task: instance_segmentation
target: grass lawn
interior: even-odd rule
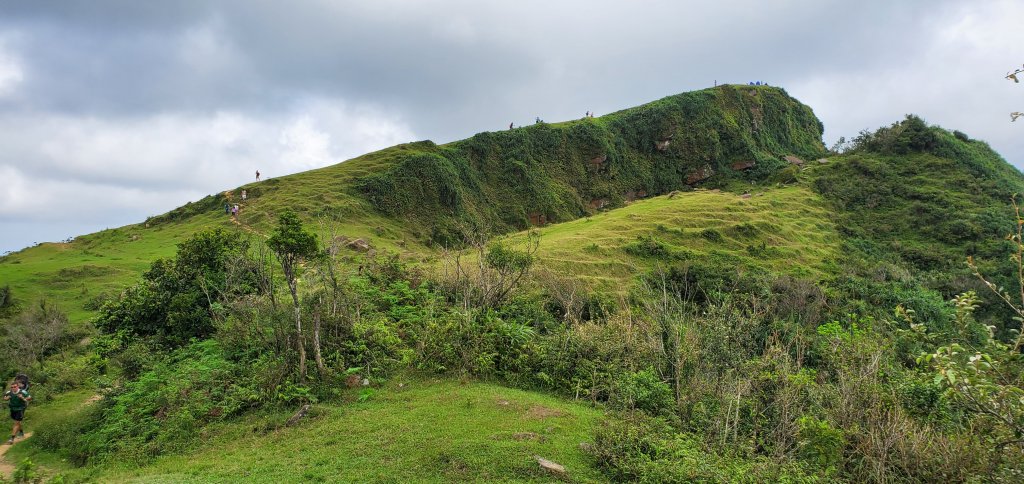
[[[512,389],[493,384],[442,379],[394,379],[363,402],[358,401],[359,390],[350,390],[344,403],[315,405],[309,417],[293,428],[275,425],[287,419],[290,413],[244,417],[235,421],[210,427],[201,447],[187,454],[162,456],[142,466],[121,462],[111,462],[72,470],[55,458],[23,444],[12,456],[19,459],[29,457],[53,471],[64,471],[69,481],[130,482],[445,482],[461,481],[512,482],[549,482],[556,479],[538,466],[534,455],[565,465],[570,480],[587,482],[601,480],[601,476],[579,444],[591,441],[593,428],[601,417],[601,410],[541,393]],[[51,407],[54,415],[67,410],[66,405],[36,408],[37,425],[42,425]],[[67,396],[80,402],[84,395]]]

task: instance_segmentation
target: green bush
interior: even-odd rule
[[[618,380],[609,403],[618,408],[626,410],[642,410],[653,416],[660,416],[668,418],[675,417],[677,409],[672,390],[667,383],[663,381],[657,376],[652,367],[638,372],[624,373]]]
[[[814,469],[826,470],[830,474],[834,473],[836,468],[842,461],[844,447],[845,443],[842,431],[832,426],[829,422],[810,416],[803,416],[797,420],[799,426],[798,435],[798,453],[801,459],[812,464]]]

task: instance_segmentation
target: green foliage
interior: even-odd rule
[[[818,419],[812,416],[804,416],[797,420],[799,425],[798,436],[798,451],[800,458],[810,463],[814,468],[834,471],[841,462],[843,449],[845,444],[842,431],[832,426],[829,422]]]
[[[287,260],[293,265],[298,261],[316,256],[318,249],[316,236],[305,229],[300,218],[293,212],[288,211],[280,215],[276,229],[267,241],[267,245],[278,254],[282,261]]]
[[[95,324],[99,329],[108,333],[120,333],[140,337],[154,337],[173,346],[185,345],[191,338],[208,338],[214,331],[214,302],[226,294],[248,294],[260,291],[257,273],[252,267],[237,266],[237,261],[247,257],[248,244],[236,235],[220,229],[215,229],[198,233],[178,246],[176,258],[156,260],[144,275],[142,282],[128,288],[117,298],[104,305]]]
[[[59,445],[71,449],[81,461],[106,458],[142,461],[169,451],[179,451],[196,444],[199,430],[209,423],[226,419],[273,397],[273,389],[262,387],[258,366],[229,361],[215,341],[209,340],[180,348],[132,381],[128,382],[120,391],[104,399],[102,411],[83,415],[77,429],[82,433]],[[67,430],[72,430],[77,422],[71,421]]]
[[[406,218],[433,229],[429,237],[434,243],[448,247],[462,242],[459,226],[484,228],[498,233],[522,229],[534,224],[575,219],[585,214],[592,200],[602,200],[615,205],[641,191],[654,196],[686,187],[689,174],[710,165],[717,181],[744,176],[727,167],[736,160],[758,160],[758,168],[745,176],[761,180],[783,165],[777,160],[790,153],[812,158],[825,152],[820,140],[822,127],[811,111],[777,88],[722,87],[678,95],[595,119],[555,124],[543,123],[507,131],[482,133],[444,146],[424,144],[390,152],[385,169],[360,177],[354,185],[373,207],[390,216]]]
[[[652,235],[639,235],[635,241],[625,246],[624,249],[629,254],[640,257],[653,258],[665,258],[671,255],[667,246]]]
[[[36,466],[30,459],[26,458],[17,464],[12,475],[12,479],[14,483],[29,483],[42,482]]]
[[[672,390],[667,383],[663,381],[657,376],[652,367],[638,372],[627,373],[621,376],[613,392],[609,403],[618,408],[628,410],[642,410],[653,416],[661,416],[670,418],[676,414],[675,402]]]
[[[763,457],[724,456],[707,449],[698,436],[674,432],[664,421],[635,414],[627,417],[615,417],[605,420],[596,432],[595,441],[590,451],[595,461],[615,482],[812,482],[816,480],[813,475],[808,475],[800,466],[792,464],[779,465]]]

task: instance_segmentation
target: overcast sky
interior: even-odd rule
[[[580,117],[589,109],[601,114],[718,83],[762,80],[781,87],[812,108],[826,126],[825,143],[899,120],[908,113],[987,141],[1011,163],[1024,167],[1024,122],[1010,123],[1009,112],[1024,111],[1024,86],[1002,78],[1024,62],[1024,0],[919,1],[781,0],[764,1],[518,0],[209,1],[0,0],[0,252],[140,221],[206,195],[250,181],[256,170],[273,177],[333,164],[379,148],[420,139],[444,142],[541,118],[552,122]]]

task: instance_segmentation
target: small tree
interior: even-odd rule
[[[67,332],[69,322],[66,314],[62,312],[54,305],[45,301],[17,316],[8,327],[7,344],[9,348],[7,354],[20,364],[26,365],[34,363],[42,371],[45,357],[56,349]]]
[[[292,211],[287,211],[279,217],[278,226],[268,240],[267,244],[276,254],[279,260],[292,297],[299,354],[299,367],[301,379],[306,380],[306,357],[301,320],[301,309],[297,291],[297,269],[303,261],[316,257],[318,253],[318,245],[315,235],[305,230],[300,219]],[[317,364],[322,366],[322,361]]]

